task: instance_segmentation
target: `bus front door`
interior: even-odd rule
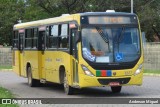
[[[71,53],[71,54],[73,57],[71,59],[72,63],[71,67],[73,68],[71,68],[73,72],[72,71],[73,75],[72,73],[73,77],[73,85],[78,85],[79,81],[78,74],[78,63],[77,59],[78,55],[78,50],[77,52],[78,46],[76,41],[76,37],[78,33],[78,29],[71,29],[71,51],[70,49]]]
[[[39,52],[38,57],[39,57],[38,59],[38,63],[39,67],[38,65],[39,72],[39,75],[40,79],[45,80],[46,78],[44,67],[44,63],[45,63],[44,59],[45,47],[45,31],[39,31],[38,44],[38,48]]]
[[[20,58],[20,65],[19,63],[20,67],[20,70],[21,74],[20,72],[21,76],[27,77],[26,76],[26,74],[24,68],[24,53],[25,55],[24,50],[24,33],[19,33],[19,47],[20,53],[19,58],[20,56],[19,60]]]

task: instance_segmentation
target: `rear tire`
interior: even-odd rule
[[[74,91],[74,87],[73,89],[70,85],[69,87],[68,81],[68,77],[67,79],[66,73],[64,73],[64,79],[63,83],[64,87],[64,90],[67,95],[72,95]]]
[[[28,83],[28,84],[30,87],[34,87],[39,85],[39,81],[35,79],[32,78],[32,74],[31,67],[28,67],[27,70]]]
[[[112,92],[115,93],[120,93],[121,91],[122,86],[117,86],[115,87],[111,87]]]

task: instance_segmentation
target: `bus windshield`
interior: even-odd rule
[[[82,28],[82,53],[84,58],[89,61],[96,63],[112,63],[131,62],[137,60],[140,56],[140,47],[139,32],[138,28],[134,27],[128,27],[124,26],[118,27],[113,27],[97,26],[93,26],[89,27],[86,27]]]

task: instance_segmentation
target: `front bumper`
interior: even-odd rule
[[[120,86],[135,85],[142,85],[143,77],[143,72],[139,73],[141,74],[128,76],[114,77],[92,77],[82,74],[79,75],[79,84],[80,88],[86,87],[90,87],[105,86],[109,86],[109,83],[112,82],[119,82],[120,84]]]

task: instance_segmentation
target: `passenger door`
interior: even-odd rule
[[[19,32],[19,43],[20,57],[20,65],[19,63],[20,67],[21,76],[24,76],[25,78],[26,74],[24,68],[24,53],[25,55],[24,50],[24,32],[20,31],[22,32]]]
[[[72,64],[73,78],[73,84],[76,85],[79,83],[78,72],[78,59],[77,61],[78,55],[78,50],[76,49],[78,49],[77,45],[76,36],[78,36],[78,29],[77,28],[73,28],[72,30],[71,28],[71,37],[70,35],[71,39],[70,37],[71,42],[71,46],[70,50],[71,54],[73,57],[71,58]]]
[[[13,59],[12,63],[13,67],[13,71],[17,73],[19,75],[21,75],[20,72],[21,74],[20,69],[20,61],[19,57],[20,59],[19,45],[19,35],[18,31],[14,31],[13,35],[14,33],[13,38],[13,44],[12,51]]]
[[[39,59],[38,57],[38,62],[39,68],[38,66],[40,79],[46,79],[46,77],[44,67],[45,59],[44,61],[45,47],[45,33],[46,27],[45,26],[41,26],[40,28],[39,26],[39,31],[38,35],[39,33],[38,38],[38,47],[39,55],[38,53],[39,57],[38,55]]]

